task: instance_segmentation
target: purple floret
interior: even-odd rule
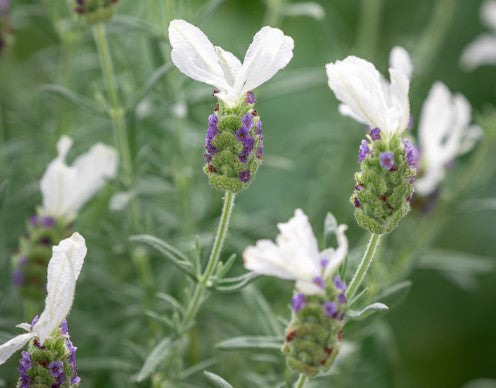
[[[346,284],[341,280],[340,276],[336,275],[334,279],[334,285],[337,290],[341,291],[345,291],[347,288]]]
[[[328,301],[324,303],[322,307],[327,317],[331,318],[335,318],[337,315],[337,308],[336,303]]]
[[[367,141],[366,140],[362,140],[359,149],[359,153],[358,162],[361,163],[367,156],[370,152]]]
[[[306,298],[304,294],[300,293],[297,293],[292,299],[292,308],[294,312],[297,312],[301,310],[306,304]]]
[[[239,179],[243,182],[248,182],[250,179],[251,175],[250,170],[246,170],[239,173]]]
[[[373,128],[375,129],[371,129],[369,134],[372,140],[379,140],[381,139],[380,130],[379,128]]]
[[[317,276],[311,281],[315,284],[321,288],[325,288],[325,283],[321,276]]]
[[[408,164],[412,167],[415,167],[417,163],[418,159],[418,152],[417,148],[413,145],[411,143],[408,139],[404,139],[404,147]]]
[[[241,120],[243,128],[244,128],[247,130],[249,130],[253,125],[253,115],[249,112],[244,115],[243,116]]]
[[[246,103],[251,104],[255,104],[256,102],[254,95],[252,91],[248,91],[246,95],[246,100],[245,98]]]
[[[380,165],[384,168],[389,171],[393,168],[394,164],[394,154],[391,152],[382,152],[379,156],[380,161]]]

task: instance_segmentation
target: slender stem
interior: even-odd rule
[[[380,242],[382,235],[380,234],[371,233],[370,239],[363,257],[350,283],[346,292],[346,296],[350,301],[358,289],[364,278],[368,270],[375,255],[376,250]]]
[[[356,47],[359,53],[363,55],[373,57],[376,49],[380,31],[383,6],[384,6],[384,0],[362,0],[360,14],[360,19],[359,28],[357,34],[357,38]]]
[[[93,32],[99,56],[103,78],[108,96],[111,106],[109,113],[113,125],[114,137],[116,145],[119,151],[124,175],[123,179],[124,183],[127,187],[131,186],[133,178],[133,172],[131,156],[129,148],[125,118],[125,111],[120,98],[111,56],[107,39],[105,27],[103,23],[98,23],[93,26]]]
[[[224,198],[224,204],[215,239],[206,267],[198,282],[196,285],[187,308],[180,327],[181,330],[187,330],[194,319],[199,309],[203,295],[209,284],[209,279],[216,267],[219,260],[223,245],[227,232],[232,212],[234,206],[235,194],[226,190]]]
[[[308,380],[308,377],[304,374],[300,374],[298,379],[294,387],[297,388],[303,388]]]

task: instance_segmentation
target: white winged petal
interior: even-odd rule
[[[460,63],[463,68],[468,71],[473,70],[478,67],[484,65],[496,65],[496,34],[483,34],[479,36],[465,48],[460,59]]]
[[[415,183],[416,190],[422,195],[427,195],[434,191],[444,177],[447,165],[457,156],[469,151],[482,135],[482,131],[479,127],[470,125],[471,117],[471,108],[469,103],[463,95],[459,94],[452,95],[448,88],[442,82],[436,82],[431,89],[422,109],[419,125],[419,142],[421,154],[421,163],[425,173]]]
[[[354,56],[350,56],[341,61],[337,61],[326,65],[329,86],[342,103],[339,108],[340,113],[353,118],[360,123],[365,123],[372,128],[379,128],[388,136],[406,129],[410,118],[410,112],[408,95],[410,78],[412,73],[412,67],[411,60],[406,50],[400,47],[394,47],[390,56],[390,71],[391,83],[385,80],[372,63]]]
[[[327,259],[328,263],[324,270],[324,277],[327,278],[333,275],[337,270],[345,258],[348,252],[348,241],[345,233],[347,229],[347,225],[342,224],[338,226],[336,233],[338,246],[337,248],[329,248],[321,252],[320,256]]]
[[[77,158],[71,167],[65,163],[65,158],[72,144],[72,139],[64,135],[59,141],[57,146],[58,152],[57,158],[49,164],[42,178],[40,186],[43,197],[43,209],[45,213],[54,216],[64,218],[68,221],[73,219],[81,208],[104,184],[106,180],[115,176],[117,169],[118,160],[116,151],[111,147],[99,143],[95,145],[86,153]]]
[[[72,306],[75,290],[76,282],[81,270],[87,251],[84,238],[78,233],[74,233],[71,237],[61,241],[58,245],[53,247],[52,257],[49,262],[47,274],[47,295],[45,303],[45,309],[40,316],[38,321],[33,327],[33,332],[38,336],[41,345],[62,322],[68,314]]]
[[[266,26],[255,34],[253,41],[246,52],[242,67],[235,82],[235,90],[237,94],[242,96],[247,92],[254,89],[271,78],[289,63],[293,55],[294,42],[292,38],[286,35],[279,29]]]
[[[214,46],[202,31],[195,26],[183,20],[172,20],[168,28],[170,42],[172,47],[171,57],[173,62],[179,70],[190,78],[206,83],[215,87],[224,92],[228,93],[232,88],[226,81],[222,67],[218,62],[218,56]]]
[[[484,2],[480,10],[480,16],[484,23],[490,28],[496,31],[496,1],[492,0],[489,0]]]
[[[36,336],[34,333],[27,333],[16,336],[4,344],[0,345],[0,365],[4,363],[13,354],[17,351],[23,348],[32,338]]]

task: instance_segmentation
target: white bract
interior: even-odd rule
[[[57,144],[58,156],[49,165],[42,178],[40,186],[43,198],[43,212],[48,215],[62,218],[67,221],[72,221],[85,203],[103,186],[107,179],[114,177],[117,171],[118,161],[117,153],[113,148],[100,143],[95,144],[88,152],[78,157],[70,167],[65,162],[66,156],[73,142],[69,136],[62,136]]]
[[[444,177],[447,166],[457,156],[465,153],[472,149],[476,141],[482,136],[483,132],[481,128],[475,125],[471,125],[471,108],[469,103],[463,95],[459,94],[452,95],[446,85],[437,81],[432,87],[422,109],[418,132],[421,157],[421,165],[424,171],[422,176],[416,180],[415,185],[416,191],[422,195],[427,195],[433,192]]]
[[[496,0],[490,0],[485,2],[484,2],[480,10],[480,15],[482,20],[492,31],[480,35],[465,48],[460,59],[461,66],[466,70],[473,70],[482,65],[496,65]]]
[[[52,257],[49,262],[47,273],[47,295],[45,303],[45,308],[38,320],[31,329],[30,324],[24,323],[17,326],[24,329],[29,332],[15,337],[6,343],[0,346],[0,365],[4,363],[13,353],[22,348],[33,338],[37,338],[41,345],[50,337],[54,330],[59,327],[70,311],[74,297],[76,282],[81,270],[87,251],[84,238],[78,233],[74,233],[71,237],[61,241],[58,245],[53,247],[52,252]]]
[[[275,243],[270,240],[259,240],[256,245],[246,248],[243,254],[244,264],[247,269],[257,273],[288,279],[296,280],[296,289],[305,294],[323,293],[323,289],[314,281],[320,277],[325,281],[335,273],[347,254],[348,248],[348,243],[345,233],[347,225],[338,225],[337,234],[338,248],[329,248],[319,253],[317,241],[307,217],[302,210],[297,209],[293,217],[286,223],[279,223],[278,227],[280,231]]]
[[[378,71],[373,64],[363,59],[354,56],[350,56],[341,61],[337,61],[326,65],[329,86],[342,103],[339,107],[340,113],[368,126],[372,129],[378,127],[387,139],[394,134],[405,130],[408,126],[410,118],[410,109],[408,96],[410,79],[412,74],[412,65],[410,57],[402,47],[396,47],[391,50],[389,71],[391,82],[387,81]]]
[[[265,26],[254,36],[253,41],[246,52],[243,63],[233,54],[219,47],[214,47],[205,34],[197,27],[183,20],[172,20],[169,26],[169,38],[172,48],[171,57],[173,62],[180,71],[191,78],[213,86],[218,90],[217,97],[227,105],[231,107],[235,106],[243,100],[247,92],[251,91],[274,76],[278,71],[286,66],[292,58],[294,43],[292,38],[284,35],[281,30]]]

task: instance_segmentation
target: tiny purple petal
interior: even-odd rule
[[[379,156],[380,161],[380,165],[387,170],[391,170],[394,164],[394,154],[391,152],[382,152]]]
[[[241,121],[244,129],[249,130],[253,125],[253,116],[251,113],[247,113],[242,117]]]
[[[262,121],[259,119],[256,125],[257,127],[256,131],[254,132],[258,135],[261,135],[262,131]]]
[[[243,163],[246,164],[248,162],[249,152],[248,152],[245,150],[243,150],[238,156],[239,160]]]
[[[328,318],[335,318],[337,315],[337,308],[336,303],[328,301],[323,304],[323,310]]]
[[[251,176],[250,170],[246,170],[239,173],[239,179],[243,182],[248,182],[250,180],[250,176]]]
[[[207,164],[211,162],[212,158],[212,155],[208,153],[205,153],[204,155],[204,159]]]
[[[361,163],[367,156],[370,152],[367,141],[363,139],[359,148],[359,153],[358,162]]]
[[[214,113],[210,115],[208,121],[209,128],[216,129],[217,129],[218,118],[216,114],[214,114]]]
[[[260,159],[263,157],[263,153],[264,149],[263,145],[257,148],[256,156],[259,160]]]
[[[62,361],[53,361],[48,365],[48,369],[49,369],[51,375],[57,379],[63,375],[63,365],[64,365]]]
[[[345,291],[347,288],[346,284],[342,281],[340,277],[337,274],[334,279],[334,284],[335,288],[341,291]]]
[[[61,324],[60,327],[62,334],[67,336],[68,335],[69,335],[68,325],[66,320],[64,319]]]
[[[50,216],[43,216],[41,221],[42,225],[46,228],[52,228],[54,227],[56,222],[54,218]]]
[[[32,226],[37,226],[39,222],[39,218],[38,215],[34,214],[36,215],[32,215],[29,220],[29,224]]]
[[[39,315],[36,315],[33,319],[31,324],[30,327],[30,331],[34,331],[33,330],[34,325],[38,322],[39,318]]]
[[[355,196],[353,201],[354,203],[354,207],[357,208],[361,207],[361,203],[357,196]]]
[[[321,258],[320,261],[320,265],[322,268],[326,268],[329,263],[329,260],[326,258]]]
[[[410,141],[408,139],[404,139],[404,147],[408,164],[412,167],[415,167],[417,163],[418,159],[418,151],[416,147],[412,145]]]
[[[316,277],[312,280],[313,283],[322,288],[325,288],[325,283],[323,279],[321,278],[323,277],[318,276]]]
[[[251,104],[255,104],[256,102],[254,95],[252,91],[248,91],[246,95],[246,100],[245,98],[246,103]]]
[[[375,129],[371,129],[369,134],[372,140],[377,140],[381,139],[380,130],[379,128],[373,128]]]
[[[338,300],[340,304],[345,304],[347,303],[347,299],[345,295],[343,294],[339,294],[338,296]]]
[[[306,298],[304,294],[300,293],[297,293],[292,299],[292,308],[294,312],[297,312],[301,310],[306,304]]]

